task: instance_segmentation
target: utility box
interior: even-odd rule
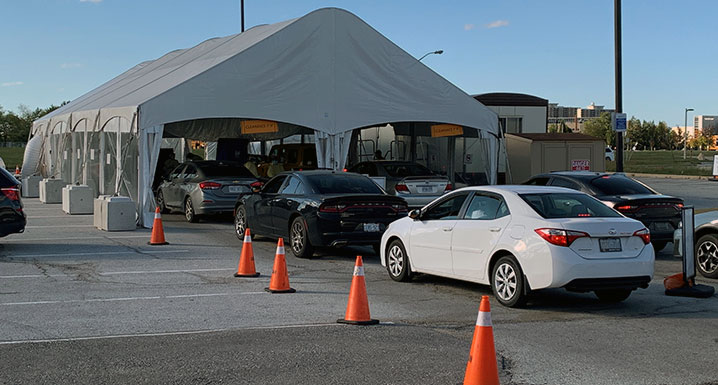
[[[40,176],[29,176],[22,179],[22,198],[39,198],[39,183],[44,179]]]
[[[115,196],[101,196],[94,200],[94,216],[93,220],[96,227],[102,230],[109,231],[132,231],[136,229],[136,212],[135,203],[129,197]]]
[[[93,212],[92,189],[86,185],[68,185],[62,189],[62,207],[64,212],[71,215],[82,214],[92,214]]]
[[[61,179],[53,179],[45,178],[39,182],[39,198],[42,203],[49,204],[57,204],[62,203],[62,189],[68,184]]]
[[[534,133],[532,134],[506,134],[506,147],[510,177],[509,183],[522,183],[534,175],[542,173],[557,171],[584,171],[605,172],[605,153],[606,145],[604,139],[577,133]]]

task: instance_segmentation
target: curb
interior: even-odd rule
[[[709,180],[711,181],[718,180],[714,178],[716,177],[708,176],[680,175],[668,174],[660,174],[638,173],[632,173],[624,172],[625,175],[635,177],[646,177],[655,178],[672,179],[695,180]]]

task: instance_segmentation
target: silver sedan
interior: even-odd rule
[[[239,194],[251,192],[251,184],[258,181],[253,174],[240,164],[236,162],[222,161],[193,161],[179,164],[160,185],[157,192],[157,203],[162,212],[183,211],[188,222],[197,222],[200,216],[211,214],[231,213]]]

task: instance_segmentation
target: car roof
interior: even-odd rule
[[[539,174],[532,177],[531,179],[541,177],[561,176],[578,180],[585,181],[589,181],[601,177],[619,177],[623,178],[632,179],[631,178],[621,173],[594,172],[588,171],[555,171],[555,172]]]
[[[569,193],[583,194],[580,192],[575,190],[562,187],[548,186],[522,185],[487,185],[483,186],[474,186],[464,187],[455,191],[482,191],[498,193],[530,194],[537,193],[562,193],[571,192]]]
[[[346,174],[354,176],[355,175],[361,176],[363,175],[352,172],[337,171],[329,169],[316,169],[312,170],[304,170],[286,171],[277,175],[289,175],[293,174],[302,175],[333,175],[331,174],[340,175],[346,175]]]

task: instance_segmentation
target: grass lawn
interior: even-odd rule
[[[712,151],[687,151],[687,159],[683,160],[683,151],[674,151],[660,150],[658,151],[632,151],[624,152],[624,172],[660,174],[687,175],[712,176],[713,155],[718,155],[718,152]],[[615,171],[616,167],[616,162],[606,161],[606,167],[607,171]],[[704,160],[698,160],[699,153],[703,155]]]
[[[17,165],[22,166],[25,147],[0,147],[0,158],[2,158],[5,164],[7,169],[14,173],[15,167]]]

